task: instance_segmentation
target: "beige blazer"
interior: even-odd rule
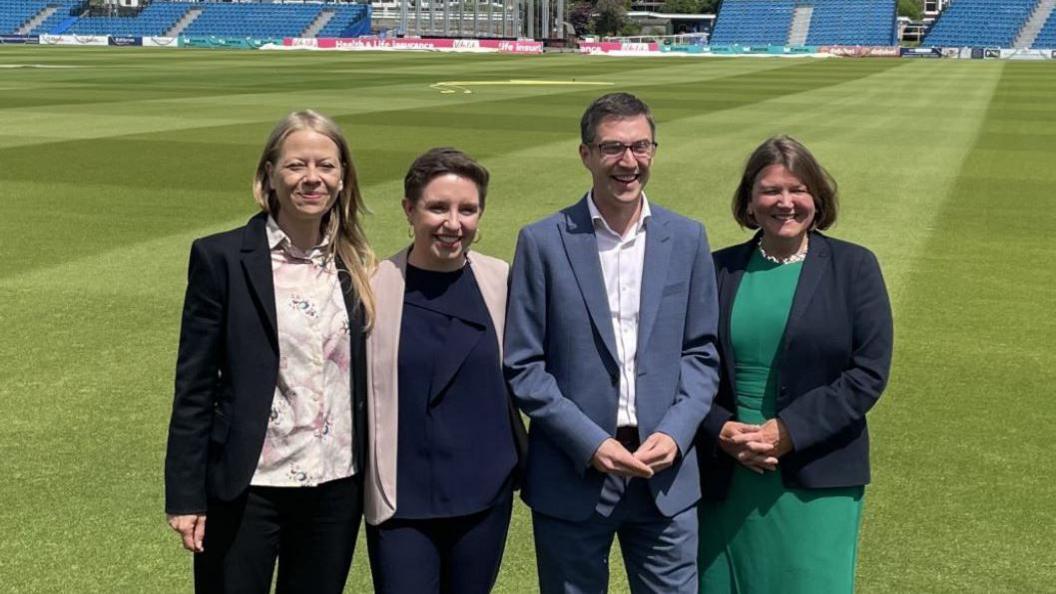
[[[404,248],[379,264],[371,282],[376,302],[376,312],[374,326],[367,340],[368,373],[367,406],[368,445],[365,482],[365,517],[369,524],[376,525],[392,517],[396,511],[397,495],[398,357],[408,249]],[[502,260],[469,251],[467,258],[499,338],[500,364],[502,356],[501,340],[504,330],[509,265]]]

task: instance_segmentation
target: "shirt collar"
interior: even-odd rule
[[[328,236],[324,236],[319,244],[306,252],[294,245],[287,235],[279,226],[273,216],[269,214],[266,225],[266,232],[270,251],[281,251],[291,259],[308,260],[323,266],[329,258],[328,246],[331,240]]]
[[[597,207],[593,199],[592,189],[588,194],[587,200],[589,213],[596,229],[599,225],[604,229],[613,235],[619,237],[621,236],[613,230],[604,219]],[[645,227],[647,219],[651,217],[651,212],[647,198],[643,191],[641,199],[642,205],[640,215],[636,223],[621,239],[641,232]]]

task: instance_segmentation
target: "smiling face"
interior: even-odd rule
[[[748,212],[768,239],[788,245],[800,245],[813,225],[816,212],[815,200],[806,185],[783,165],[775,164],[764,168],[756,178],[752,188],[751,199],[748,205]]]
[[[281,227],[287,223],[302,224],[309,221],[318,223],[333,205],[342,187],[343,170],[339,148],[329,137],[308,129],[291,133],[283,143],[277,158],[266,166],[268,185],[275,195],[279,208],[277,220]]]
[[[476,234],[482,211],[477,185],[471,180],[453,173],[447,173],[431,179],[422,189],[420,198],[413,202],[405,197],[403,201],[403,208],[414,233],[414,241],[410,258],[411,264],[423,269],[443,271],[456,270],[464,264],[465,257]]]
[[[636,206],[649,178],[649,171],[654,154],[651,146],[647,154],[637,154],[628,147],[616,155],[606,154],[598,145],[617,143],[629,146],[654,140],[651,127],[645,114],[626,118],[606,117],[596,127],[593,144],[580,144],[579,151],[583,164],[591,173],[593,180],[593,198],[597,206],[604,212],[606,207],[620,209]]]

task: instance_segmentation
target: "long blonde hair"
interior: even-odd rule
[[[310,130],[330,138],[339,149],[344,181],[336,201],[322,219],[320,232],[331,240],[328,245],[331,256],[337,256],[346,267],[368,330],[374,325],[375,303],[369,280],[376,264],[375,255],[368,243],[360,221],[360,216],[368,213],[359,189],[357,176],[348,142],[337,124],[328,117],[311,110],[292,112],[279,122],[271,132],[260,158],[253,183],[253,196],[260,209],[276,217],[279,209],[277,197],[268,182],[268,165],[276,166],[285,140],[295,131]]]

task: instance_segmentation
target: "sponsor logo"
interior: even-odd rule
[[[109,45],[114,46],[138,46],[142,45],[142,38],[138,37],[120,36],[111,36],[109,39]]]
[[[472,39],[455,39],[453,46],[456,49],[476,49],[480,47],[478,40]]]
[[[142,40],[143,45],[158,47],[176,47],[178,44],[178,38],[172,37],[144,37]]]
[[[9,35],[0,35],[0,44],[38,44],[39,40],[37,36]]]
[[[656,47],[650,47],[654,44],[644,43],[623,43],[620,49],[624,51],[635,52],[644,52],[655,51]]]
[[[915,58],[942,58],[942,53],[939,48],[927,48],[919,47],[917,48],[900,48],[900,54],[902,57]]]

